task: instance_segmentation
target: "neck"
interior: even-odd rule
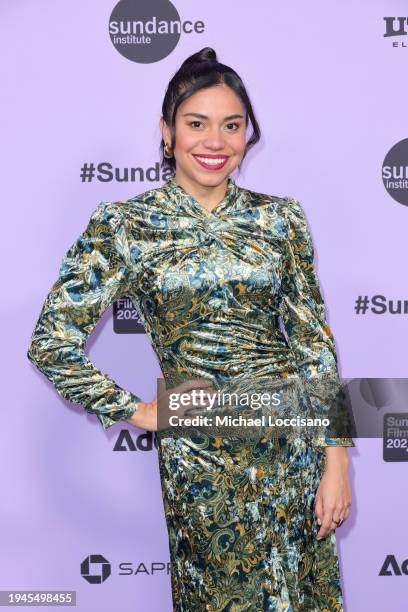
[[[199,204],[209,211],[216,207],[225,197],[227,189],[228,177],[219,184],[214,186],[210,185],[203,185],[195,181],[191,181],[188,177],[176,171],[175,180],[183,189],[197,200]]]

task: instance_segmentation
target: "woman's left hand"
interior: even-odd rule
[[[333,521],[342,521],[346,519],[350,513],[351,501],[351,490],[348,472],[349,463],[346,447],[329,447],[325,449],[326,453],[326,467],[316,493],[315,506],[315,511],[318,521],[321,526],[316,538],[320,539],[327,536],[330,532],[340,526]]]

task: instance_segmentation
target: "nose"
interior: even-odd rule
[[[223,149],[225,145],[224,146],[224,141],[222,133],[217,126],[214,126],[208,130],[203,141],[203,145],[209,149],[216,150]]]

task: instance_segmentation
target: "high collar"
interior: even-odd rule
[[[228,175],[226,192],[224,197],[212,210],[208,210],[201,205],[196,198],[187,192],[176,180],[173,174],[162,186],[162,188],[168,197],[172,199],[177,205],[182,205],[193,208],[207,215],[211,215],[222,210],[226,209],[236,201],[239,188],[232,177]]]

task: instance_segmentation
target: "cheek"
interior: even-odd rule
[[[237,154],[242,155],[244,152],[246,144],[246,138],[244,133],[240,135],[237,135],[235,139],[231,144]]]
[[[196,144],[198,138],[190,133],[181,131],[176,134],[176,149],[179,153],[184,152],[188,153]]]

